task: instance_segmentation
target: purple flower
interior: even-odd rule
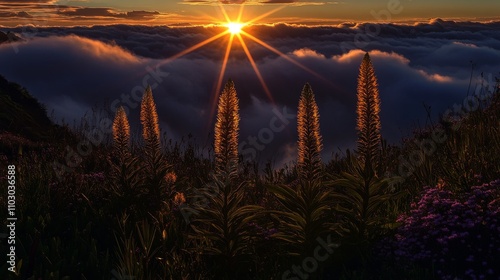
[[[441,279],[467,278],[474,279],[481,279],[487,276],[475,274],[475,268],[492,276],[495,272],[492,264],[498,262],[498,252],[500,252],[500,186],[500,179],[486,184],[471,187],[469,192],[464,194],[454,194],[447,189],[435,187],[425,187],[418,202],[412,203],[409,214],[399,216],[397,222],[402,223],[393,238],[382,241],[389,250],[381,251],[383,257],[397,259],[398,263],[405,262],[409,264],[419,262],[425,265],[433,265],[439,273]]]

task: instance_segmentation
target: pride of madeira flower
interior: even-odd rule
[[[141,104],[140,120],[143,127],[143,136],[146,146],[151,145],[159,145],[160,137],[160,133],[158,120],[158,116],[156,106],[153,98],[152,91],[150,86],[148,86],[143,96]]]
[[[311,86],[307,83],[304,87],[301,94],[298,107],[297,121],[298,135],[298,165],[301,176],[305,179],[309,180],[317,177],[321,168],[321,158],[320,154],[322,149],[322,137],[320,133],[319,112]]]
[[[380,103],[378,85],[373,66],[369,54],[366,53],[361,64],[359,71],[357,91],[357,116],[358,144],[358,151],[362,164],[364,165],[365,171],[372,173],[377,169],[378,157],[380,150],[381,135],[380,134],[381,125],[380,118]]]
[[[120,107],[116,112],[112,128],[113,128],[113,133],[114,147],[116,152],[120,155],[122,155],[128,152],[130,144],[130,127],[127,116],[123,107]]]
[[[238,162],[238,143],[239,123],[240,119],[239,114],[239,103],[234,83],[230,78],[224,88],[220,96],[218,105],[217,120],[215,126],[215,151],[216,171],[228,171],[228,167],[232,171]]]
[[[164,177],[167,172],[168,166],[165,160],[161,149],[159,124],[157,111],[150,86],[148,86],[143,96],[141,107],[140,118],[143,129],[143,137],[145,145],[143,150],[144,154],[143,161],[146,173],[145,178],[145,182],[148,189],[149,198],[148,199],[153,207],[161,207],[163,199],[165,199],[166,194]]]

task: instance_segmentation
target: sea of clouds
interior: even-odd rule
[[[378,79],[381,99],[382,136],[391,143],[396,143],[414,129],[426,124],[428,106],[434,120],[453,104],[462,102],[467,93],[473,67],[471,91],[481,82],[481,72],[485,80],[500,76],[500,22],[481,23],[435,20],[411,25],[393,24],[347,24],[311,27],[280,24],[247,27],[247,31],[281,52],[286,58],[246,39],[250,51],[272,95],[272,101],[266,94],[239,43],[235,41],[224,79],[233,78],[240,100],[241,125],[240,142],[247,141],[249,137],[258,137],[276,115],[276,111],[295,113],[301,89],[307,81],[313,86],[321,116],[321,131],[324,141],[323,159],[328,162],[333,152],[355,147],[356,134],[355,127],[356,87],[359,65],[365,52],[370,52]],[[215,91],[227,41],[226,36],[191,53],[173,60],[168,58],[224,30],[219,27],[185,27],[112,25],[87,27],[30,27],[0,28],[4,32],[14,32],[25,40],[0,45],[0,75],[25,87],[52,111],[55,119],[70,122],[79,119],[93,108],[102,108],[111,111],[118,105],[127,105],[134,130],[138,134],[138,107],[133,95],[139,96],[145,82],[152,85],[163,132],[174,141],[191,133],[201,143],[210,143],[217,95]],[[295,159],[297,137],[295,120],[291,120],[282,130],[274,132],[270,141],[266,137],[264,148],[258,152],[259,160],[273,159],[278,166]],[[303,67],[291,63],[290,59],[300,63]]]

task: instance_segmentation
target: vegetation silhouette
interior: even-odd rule
[[[16,241],[17,273],[8,273],[6,262],[0,268],[0,279],[284,279],[426,279],[474,277],[488,279],[498,278],[500,272],[493,264],[500,262],[500,252],[489,244],[500,244],[500,222],[498,218],[498,180],[500,176],[500,91],[498,82],[478,107],[459,119],[444,119],[414,134],[399,145],[388,145],[382,141],[378,85],[371,59],[367,53],[360,64],[357,93],[358,133],[357,150],[323,161],[320,156],[322,145],[319,123],[319,111],[311,86],[307,83],[298,97],[297,141],[297,164],[275,169],[268,164],[261,174],[259,162],[246,163],[238,156],[239,108],[235,83],[229,79],[220,95],[212,149],[193,146],[190,137],[179,143],[172,142],[160,130],[156,106],[151,88],[146,88],[141,105],[140,119],[142,127],[141,137],[135,137],[124,109],[118,108],[114,116],[111,141],[99,144],[61,177],[52,163],[68,158],[68,149],[86,138],[85,131],[52,124],[41,104],[19,86],[0,79],[0,166],[15,164],[18,171]],[[399,161],[417,152],[425,155],[404,180],[386,174],[397,174]],[[447,137],[426,155],[418,144],[432,136],[436,130]],[[338,245],[317,261],[318,240],[328,240]],[[417,248],[441,248],[438,261]],[[465,235],[463,225],[476,234],[473,239]],[[454,261],[455,256],[467,256],[471,262]],[[0,196],[0,207],[7,207],[5,196]],[[20,145],[24,153],[13,156]],[[471,247],[489,251],[487,256]],[[0,218],[6,220],[6,213],[1,211]],[[471,246],[462,246],[461,239]],[[481,223],[472,222],[477,216]],[[449,224],[455,218],[458,224]],[[3,243],[0,250],[7,250]]]

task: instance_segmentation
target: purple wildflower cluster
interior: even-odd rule
[[[269,229],[263,227],[254,222],[250,222],[252,223],[247,224],[255,230],[256,234],[262,237],[266,240],[270,240],[273,234],[277,233],[277,229],[273,228]]]
[[[434,268],[437,275],[440,279],[500,279],[500,219],[500,179],[486,184],[472,187],[468,193],[460,195],[454,195],[451,191],[437,187],[425,187],[419,203],[412,203],[410,213],[399,217],[397,221],[402,224],[398,229],[394,237],[381,243],[381,254],[386,257],[393,258],[398,263],[408,262]]]
[[[104,172],[94,172],[96,173],[82,174],[81,176],[81,180],[85,181],[98,182],[102,182],[105,180],[105,176]]]

